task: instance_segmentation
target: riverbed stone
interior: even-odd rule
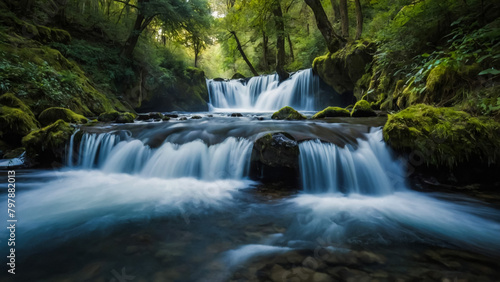
[[[285,132],[278,132],[264,135],[255,142],[252,153],[252,158],[251,173],[253,177],[258,179],[265,183],[276,183],[280,182],[285,183],[298,183],[299,174],[298,170],[299,150],[298,144],[294,137]]]
[[[307,118],[291,107],[287,106],[282,108],[276,112],[272,115],[272,119],[283,120],[303,120]]]

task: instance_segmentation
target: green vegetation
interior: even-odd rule
[[[0,138],[13,146],[17,146],[20,144],[21,138],[27,134],[32,130],[39,128],[39,124],[30,109],[20,100],[10,93],[0,96]]]
[[[329,117],[349,117],[350,115],[350,111],[339,107],[328,107],[323,110],[318,112],[314,115],[313,114],[312,119],[319,119]]]
[[[122,113],[115,111],[109,111],[111,112],[106,112],[99,115],[98,120],[98,121],[105,122],[126,123],[133,123],[136,116],[133,114],[128,112]]]
[[[490,119],[473,117],[465,112],[455,110],[451,108],[437,108],[423,104],[419,104],[410,107],[396,114],[390,115],[383,131],[385,140],[395,149],[402,152],[419,154],[428,165],[441,166],[452,168],[468,162],[479,161],[483,163],[492,163],[497,162],[500,155],[500,124]]]
[[[279,110],[272,115],[272,119],[285,120],[302,120],[306,119],[306,117],[298,112],[294,109],[291,107],[288,106],[284,107]]]
[[[70,110],[65,108],[56,107],[52,107],[45,110],[40,114],[38,119],[43,126],[51,124],[60,119],[64,121],[69,123],[84,124],[88,122],[87,118],[81,115],[77,114]]]

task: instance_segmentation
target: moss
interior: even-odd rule
[[[394,115],[390,115],[383,130],[385,139],[391,147],[401,152],[414,152],[422,155],[423,159],[428,165],[437,166],[444,166],[450,168],[472,161],[476,161],[492,163],[497,162],[500,155],[500,124],[492,120],[474,117],[462,111],[457,111],[451,108],[438,108],[422,104],[410,107]]]
[[[9,106],[7,107],[17,108],[21,110],[25,113],[33,117],[35,117],[34,116],[30,108],[27,106],[18,98],[13,94],[11,93],[7,93],[1,96],[0,97],[0,105]]]
[[[59,120],[54,123],[41,129],[32,132],[22,139],[22,143],[26,150],[28,157],[36,162],[44,164],[50,164],[55,161],[60,162],[64,156],[65,147],[75,129],[63,120]]]
[[[457,84],[457,73],[451,66],[440,64],[431,70],[426,80],[426,96],[423,102],[430,103],[436,103],[440,102],[449,95],[453,93],[455,88]]]
[[[350,116],[350,112],[348,110],[338,107],[328,107],[323,110],[318,112],[314,115],[313,115],[312,119],[318,119],[328,117],[348,117]]]
[[[65,108],[57,107],[53,107],[45,110],[39,115],[39,120],[42,125],[45,126],[54,122],[60,119],[70,123],[83,124],[87,123],[88,119],[81,115],[77,114],[70,110]]]
[[[365,100],[359,100],[355,105],[351,113],[351,116],[354,117],[365,117],[376,116],[376,114],[371,107],[369,102]]]
[[[98,120],[102,122],[106,122],[127,123],[133,123],[135,119],[136,116],[132,113],[127,112],[123,113],[122,113],[115,111],[109,111],[111,112],[106,112],[99,115]]]
[[[291,107],[288,106],[284,107],[279,110],[272,115],[272,119],[285,120],[301,120],[306,119],[306,117],[298,112],[294,109]]]

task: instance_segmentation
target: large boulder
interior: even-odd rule
[[[349,110],[343,108],[337,107],[328,107],[323,110],[318,112],[314,115],[313,115],[312,119],[319,119],[329,117],[348,117],[351,115],[350,114]]]
[[[251,164],[252,177],[260,180],[265,183],[276,183],[283,182],[293,184],[297,184],[299,180],[299,149],[297,141],[288,133],[281,132],[277,133],[269,133],[258,139],[254,144],[252,154],[252,166]]]
[[[416,157],[429,166],[453,169],[459,166],[466,166],[468,171],[481,168],[488,165],[498,163],[500,155],[500,124],[490,119],[477,117],[473,117],[467,113],[449,108],[438,108],[423,104],[419,104],[410,107],[396,114],[389,115],[388,120],[383,130],[385,140],[391,147],[400,152],[409,153]]]
[[[11,93],[6,93],[0,97],[0,138],[10,144],[15,146],[20,145],[21,139],[31,131],[39,128],[39,123],[35,118],[29,107],[28,107],[20,100]]]
[[[41,129],[32,132],[22,139],[22,145],[26,148],[27,156],[36,163],[44,165],[54,165],[54,163],[60,164],[65,156],[65,147],[75,130],[76,129],[66,122],[62,120],[59,120],[54,123]]]
[[[87,118],[81,115],[75,113],[69,109],[64,108],[60,107],[52,107],[47,109],[46,109],[40,114],[38,119],[42,125],[42,126],[46,126],[55,122],[60,119],[66,122],[78,124],[85,124],[88,122]]]
[[[372,62],[375,50],[375,46],[373,43],[365,41],[362,42],[358,41],[348,45],[339,51],[322,56],[316,58],[313,63],[313,71],[319,75],[321,79],[333,88],[337,93],[341,94],[353,91],[358,80],[361,79],[366,72],[366,66]]]
[[[276,112],[272,115],[272,119],[283,120],[302,120],[306,119],[306,117],[298,112],[294,109],[291,107],[287,106],[282,108]]]

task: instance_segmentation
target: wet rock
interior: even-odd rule
[[[314,115],[313,115],[312,119],[319,119],[329,117],[349,117],[350,115],[350,111],[339,107],[328,107],[323,110],[319,112],[318,112]]]
[[[157,112],[150,112],[152,113],[145,114],[141,114],[137,115],[136,120],[142,121],[153,120],[162,120],[166,117],[161,113]]]
[[[283,132],[266,134],[255,142],[252,153],[252,160],[251,171],[252,177],[260,180],[264,183],[276,183],[299,184],[298,162],[299,152],[298,144],[294,138],[290,134]]]
[[[233,113],[232,112],[231,117],[242,117],[244,116],[240,113]]]
[[[187,120],[187,117],[182,117],[178,119],[184,121]]]
[[[106,122],[125,123],[133,123],[135,118],[135,115],[131,113],[127,112],[123,112],[123,113],[115,111],[109,111],[111,112],[106,112],[99,115],[98,120],[102,122]]]
[[[167,114],[164,116],[168,117],[173,118],[177,118],[180,117],[176,114]]]
[[[216,81],[221,82],[226,80],[223,78],[214,78],[213,81]]]
[[[54,107],[43,110],[38,119],[42,125],[42,126],[46,126],[60,119],[64,120],[66,122],[80,124],[85,124],[89,121],[87,118],[81,115],[75,113],[69,109],[64,108],[60,107]]]
[[[195,115],[190,118],[192,119],[200,119],[203,117],[196,115]]]

